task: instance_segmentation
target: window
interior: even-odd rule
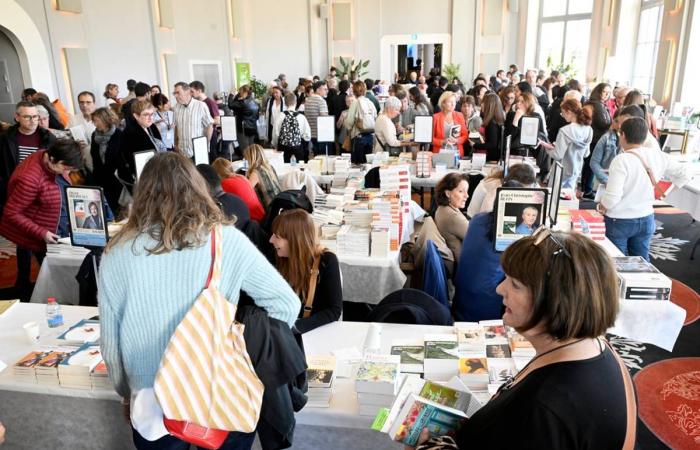
[[[651,93],[653,89],[657,57],[660,40],[660,35],[662,22],[663,4],[663,0],[646,0],[642,2],[636,43],[632,77],[632,85],[646,93]]]
[[[593,7],[593,0],[543,0],[540,13],[537,53],[537,66],[542,69],[555,68],[561,65],[571,65],[573,69],[573,75],[580,78],[585,76],[589,47],[591,23],[591,15]]]

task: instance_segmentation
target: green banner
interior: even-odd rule
[[[250,64],[246,62],[236,62],[236,74],[237,90],[242,86],[250,83],[251,74],[250,73]]]

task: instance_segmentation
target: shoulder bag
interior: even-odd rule
[[[319,272],[320,255],[314,258],[309,285],[303,310],[303,318],[307,318],[311,316],[314,299]]]
[[[626,151],[624,152],[635,156],[635,157],[639,159],[645,170],[653,186],[654,190],[654,196],[656,200],[662,200],[666,195],[666,193],[662,186],[656,180],[651,169],[645,162],[639,154],[633,151]]]
[[[362,102],[361,101],[362,97],[355,99],[358,103],[356,113],[355,120],[354,124],[360,134],[373,133],[374,131],[374,124],[371,126],[365,124],[365,118],[366,114],[362,106]]]
[[[219,291],[221,269],[222,233],[221,226],[217,225],[212,231],[211,240],[212,261],[205,287],[176,329],[166,349],[156,376],[154,387],[156,397],[163,410],[164,424],[169,433],[179,439],[205,448],[216,449],[222,445],[230,431],[249,432],[255,431],[260,414],[264,386],[255,372],[244,341],[244,326],[235,321],[237,306],[229,302]]]

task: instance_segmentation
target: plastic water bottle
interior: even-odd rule
[[[64,322],[61,307],[57,302],[55,298],[51,297],[48,300],[46,308],[46,315],[47,321],[49,328],[53,328],[57,327],[62,326]]]
[[[458,149],[457,151],[456,149],[454,154],[455,158],[455,168],[459,169],[460,161],[460,157]]]
[[[295,167],[297,164],[297,160],[295,156],[296,155],[291,155],[290,161],[290,165],[293,167]]]

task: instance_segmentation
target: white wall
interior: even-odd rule
[[[523,68],[531,66],[532,50],[526,44],[535,32],[527,15],[537,0],[406,0],[173,0],[173,28],[161,28],[157,22],[157,0],[82,0],[83,12],[78,14],[52,10],[52,0],[0,0],[0,24],[21,38],[31,63],[22,71],[31,73],[31,84],[53,96],[59,96],[69,105],[60,49],[67,47],[88,48],[93,86],[83,86],[100,96],[107,83],[116,82],[124,95],[127,78],[161,84],[165,82],[164,54],[174,55],[167,75],[168,93],[176,80],[190,81],[190,64],[194,59],[220,62],[224,90],[234,85],[235,61],[249,62],[253,76],[269,81],[284,71],[293,87],[299,77],[315,74],[324,75],[331,64],[337,64],[339,56],[370,60],[368,77],[391,77],[391,53],[382,48],[380,43],[395,40],[397,36],[423,43],[426,37],[438,35],[445,39],[444,63],[461,63],[463,78],[469,79],[478,72],[504,68],[513,61]],[[589,79],[601,78],[606,61],[604,46],[616,59],[621,71],[630,71],[636,19],[628,19],[640,0],[611,1],[595,0],[595,49],[589,56]],[[333,41],[332,5],[334,1],[350,2],[352,18],[352,39]],[[664,31],[677,36],[685,24],[681,18],[688,15],[679,14],[665,18]],[[622,6],[614,25],[619,28],[615,34],[606,21],[608,7],[614,3]],[[235,8],[233,17],[237,36],[232,36],[229,24],[230,4]],[[663,73],[657,73],[657,91],[663,88]],[[323,4],[328,10],[328,19],[320,17],[319,10]]]

